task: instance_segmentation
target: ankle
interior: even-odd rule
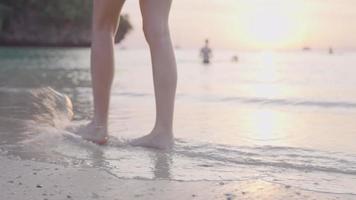
[[[101,128],[106,128],[108,125],[107,121],[99,120],[98,121],[95,117],[91,122],[91,123],[94,127]]]
[[[159,126],[156,125],[153,129],[152,132],[153,134],[160,135],[173,136],[173,132],[172,128],[169,127]]]

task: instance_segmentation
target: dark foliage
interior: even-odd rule
[[[92,1],[90,0],[0,0],[0,45],[15,45],[54,46],[86,46],[90,45],[90,40]],[[115,41],[119,43],[132,28],[127,16],[122,16],[120,22],[119,30]]]

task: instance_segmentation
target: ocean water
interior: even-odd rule
[[[356,52],[340,52],[330,55],[323,51],[303,52],[236,52],[224,50],[215,50],[212,64],[205,65],[200,64],[197,50],[176,50],[179,76],[174,127],[176,139],[174,149],[167,151],[161,151],[130,146],[127,141],[131,139],[148,133],[153,126],[155,114],[152,78],[149,50],[117,49],[116,56],[116,74],[112,92],[110,115],[110,143],[105,146],[99,146],[83,141],[74,135],[67,127],[75,127],[88,122],[92,113],[92,101],[89,68],[89,49],[17,48],[0,48],[0,154],[13,159],[30,160],[68,166],[100,168],[115,177],[130,179],[163,179],[185,181],[219,180],[217,181],[258,179],[325,193],[342,193],[356,195]],[[238,63],[231,62],[231,57],[236,54],[240,57]]]

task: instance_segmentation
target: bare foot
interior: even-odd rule
[[[145,136],[133,140],[129,143],[133,146],[139,146],[151,148],[162,149],[168,149],[172,147],[174,143],[173,138],[173,134],[165,134],[167,133],[161,134],[162,133],[152,131],[151,133]]]
[[[82,127],[77,130],[76,133],[84,139],[97,144],[102,145],[106,144],[108,140],[108,136],[107,129],[105,126],[97,126],[92,122]]]

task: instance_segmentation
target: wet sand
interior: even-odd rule
[[[319,199],[327,200],[336,199],[340,199],[347,200],[356,199],[356,196],[343,194],[322,193],[313,191],[304,190],[290,186],[266,182],[261,180],[235,181],[188,181],[188,182],[164,180],[124,179],[116,176],[102,169],[93,168],[71,167],[60,166],[56,164],[39,163],[39,162],[21,160],[14,158],[8,158],[0,155],[0,199],[20,200],[25,199],[59,200],[68,199],[109,199],[113,200],[126,199],[215,199],[264,199],[268,200]]]

